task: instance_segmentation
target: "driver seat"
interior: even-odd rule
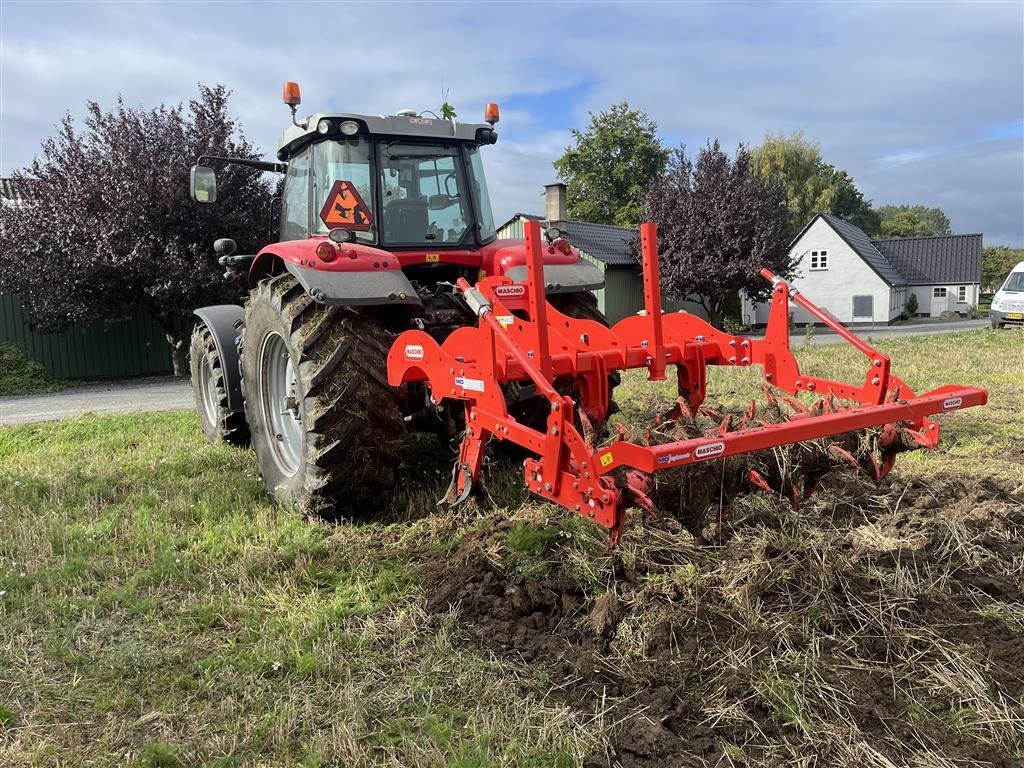
[[[423,199],[397,199],[387,204],[384,209],[384,224],[385,238],[391,242],[407,242],[418,243],[425,242],[425,235],[429,226],[427,201]]]

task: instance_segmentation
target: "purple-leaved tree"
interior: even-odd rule
[[[694,162],[682,147],[674,151],[665,172],[651,185],[646,198],[644,219],[657,223],[658,230],[660,274],[662,293],[675,298],[690,298],[701,304],[715,327],[722,328],[725,304],[742,289],[754,299],[766,297],[769,286],[758,273],[764,266],[783,276],[791,275],[795,263],[788,254],[790,217],[785,192],[779,184],[764,179],[752,167],[750,153],[740,144],[734,158],[730,158],[715,140],[700,150]]]
[[[200,154],[259,158],[227,110],[229,91],[220,86],[200,87],[198,97],[185,106],[132,108],[120,100],[108,111],[90,101],[81,131],[66,114],[55,135],[43,141],[40,154],[27,168],[12,175],[29,199],[25,206],[0,208],[0,292],[17,294],[30,321],[38,327],[55,330],[76,322],[116,321],[142,310],[164,329],[174,352],[174,373],[183,373],[194,307],[238,299],[238,288],[225,282],[212,250],[213,240],[224,235],[236,239],[239,253],[250,253],[267,238],[272,185],[255,169],[229,165],[218,172],[218,205],[193,203],[189,194],[189,168]]]

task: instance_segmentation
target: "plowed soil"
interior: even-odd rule
[[[596,563],[597,577],[587,577],[571,566],[572,537],[555,538],[528,572],[506,562],[509,523],[466,537],[455,551],[423,564],[431,612],[457,610],[461,628],[474,645],[539,668],[550,676],[553,695],[611,725],[611,743],[588,758],[587,766],[830,765],[1021,765],[1024,677],[1024,490],[992,478],[963,482],[906,481],[889,477],[879,488],[855,478],[833,481],[827,493],[795,513],[787,502],[762,495],[741,501],[709,540],[697,539],[677,519],[634,520],[619,551],[582,554]]]

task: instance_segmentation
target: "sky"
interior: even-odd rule
[[[304,99],[299,113],[337,110],[379,115],[404,108],[437,110],[445,93],[464,121],[481,122],[485,102],[500,103],[499,144],[485,149],[488,183],[499,222],[516,212],[543,213],[543,185],[556,179],[551,164],[593,113],[625,100],[649,113],[666,145],[696,148],[716,137],[727,147],[758,144],[766,133],[802,131],[820,143],[825,160],[847,171],[874,205],[909,203],[942,207],[956,232],[983,232],[986,244],[1024,245],[1024,2],[614,3],[499,2],[343,3],[262,2],[76,3],[0,0],[0,174],[26,165],[66,112],[81,117],[87,99],[110,105],[119,93],[132,105],[176,104],[196,95],[197,83],[226,85],[246,136],[271,157],[290,114],[279,98],[284,80],[299,81]]]

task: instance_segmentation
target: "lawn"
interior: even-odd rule
[[[989,406],[944,416],[942,449],[905,455],[880,488],[855,477],[836,478],[798,511],[764,493],[739,499],[713,538],[696,538],[675,520],[634,517],[618,550],[605,550],[605,532],[519,490],[514,468],[497,462],[489,483],[491,502],[450,512],[432,508],[444,484],[447,459],[429,446],[411,446],[398,500],[359,523],[338,525],[303,518],[266,500],[251,452],[207,445],[191,412],[99,417],[0,430],[0,766],[574,766],[732,765],[1009,766],[1024,760],[1024,340],[1019,332],[980,332],[879,342],[898,374],[918,390],[955,382],[989,387]],[[655,396],[669,400],[672,392],[629,374],[619,393],[626,419],[650,411]],[[821,375],[857,370],[843,347],[807,347],[799,352],[802,363]],[[757,387],[748,371],[715,371],[710,390],[726,403],[743,403]]]

